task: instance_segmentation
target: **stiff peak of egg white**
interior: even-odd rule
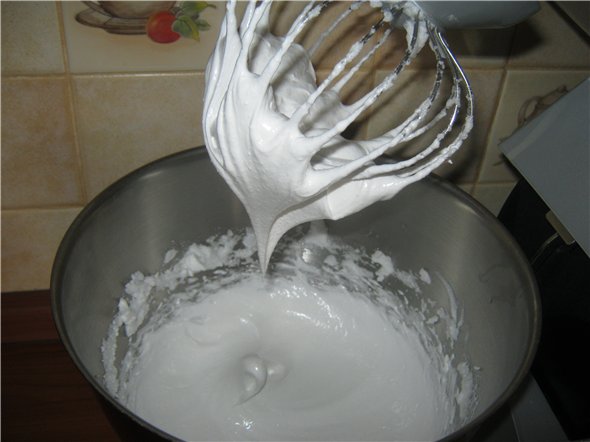
[[[240,24],[236,18],[235,1],[229,1],[216,46],[207,67],[203,125],[207,149],[216,168],[245,206],[257,238],[260,263],[264,272],[278,240],[291,228],[307,221],[323,219],[339,219],[362,209],[377,201],[390,198],[406,186],[422,178],[445,161],[459,147],[460,141],[419,166],[426,153],[398,163],[377,165],[373,161],[389,149],[412,136],[431,104],[426,101],[401,125],[375,139],[360,141],[345,140],[340,134],[392,84],[399,72],[393,72],[369,93],[351,105],[342,105],[338,93],[344,83],[334,81],[359,54],[363,46],[360,42],[352,46],[342,62],[337,63],[329,77],[318,86],[308,52],[293,42],[301,30],[321,12],[322,5],[308,4],[284,37],[273,36],[268,29],[270,2],[250,2]],[[403,25],[408,35],[417,36],[417,42],[408,51],[407,64],[421,50],[428,38],[425,20],[417,19],[412,9]],[[427,150],[431,152],[441,144],[438,138]],[[381,40],[388,38],[387,30]]]

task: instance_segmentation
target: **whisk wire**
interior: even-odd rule
[[[278,70],[285,55],[299,35],[314,18],[318,16],[326,5],[326,1],[316,5],[315,2],[309,2],[294,22],[289,30],[285,35],[280,48],[268,63],[261,74],[261,80],[270,84],[274,76]]]
[[[297,110],[293,114],[291,118],[296,124],[300,124],[301,120],[307,115],[317,100],[324,92],[346,68],[359,54],[364,46],[377,32],[384,22],[381,21],[374,25],[370,29],[359,42],[354,43],[348,50],[347,54],[337,63],[334,66],[328,75],[317,88]],[[334,86],[330,90],[338,93],[340,89],[344,86],[368,59],[372,56],[379,46],[383,44],[384,40],[379,42],[363,57],[354,66],[348,70],[342,79]]]
[[[311,59],[317,51],[323,44],[328,36],[332,35],[336,28],[355,10],[359,7],[362,1],[353,1],[332,23],[318,38],[314,44],[308,49],[308,53]],[[325,1],[326,5],[330,2]]]
[[[229,0],[219,39],[207,68],[203,129],[208,150],[217,169],[244,203],[253,202],[253,209],[247,212],[257,226],[256,234],[262,269],[266,268],[271,253],[279,238],[290,228],[305,221],[324,218],[337,219],[364,208],[376,201],[391,198],[403,187],[424,177],[454,154],[473,127],[473,100],[471,88],[459,64],[450,51],[441,33],[413,2],[366,2],[343,3],[346,7],[307,52],[300,42],[309,35],[303,32],[323,14],[328,1],[312,2],[306,5],[283,36],[272,35],[269,28],[270,1],[250,1],[238,26],[235,0]],[[365,113],[388,108],[384,93],[401,84],[409,66],[428,42],[437,60],[434,82],[418,106],[393,127],[370,139],[348,139],[341,135]],[[341,94],[364,65],[374,60],[398,28],[405,32],[404,51],[400,60],[372,89],[350,104],[343,104]],[[343,57],[330,69],[325,80],[318,85],[309,54],[315,54],[362,4],[373,9],[357,23],[368,25],[359,40],[345,49]],[[418,152],[403,159],[392,159],[389,155],[401,156],[409,148]],[[286,160],[293,172],[286,176],[281,167]],[[265,200],[265,211],[256,210],[261,199]],[[289,218],[286,213],[297,214]]]
[[[466,77],[448,47],[439,30],[430,27],[429,32],[436,45],[437,51],[441,51],[440,55],[445,57],[453,73],[453,83],[451,95],[437,117],[452,108],[451,115],[445,128],[439,132],[432,143],[413,157],[407,160],[378,166],[378,174],[396,172],[407,168],[407,172],[397,175],[401,177],[424,176],[441,164],[453,153],[458,149],[472,128],[473,122],[473,115],[472,92]],[[456,124],[462,109],[462,101],[466,102],[466,108],[462,126],[454,139],[445,147],[439,150],[438,154],[416,166],[411,168],[440,148],[443,140],[452,130]],[[431,126],[443,117],[437,119],[435,117],[430,124]],[[461,101],[462,90],[465,96]]]
[[[418,28],[419,22],[415,24],[409,47],[407,48],[404,56],[395,69],[383,79],[379,85],[354,103],[346,107],[348,114],[337,124],[333,128],[326,130],[321,134],[308,137],[310,143],[308,153],[310,157],[316,154],[325,144],[336,136],[341,134],[366,110],[375,103],[382,93],[391,88],[392,84],[404,69],[422,48],[418,46]],[[382,151],[378,156],[383,154],[386,149],[381,148],[377,151]],[[335,166],[339,168],[345,166]],[[374,159],[370,154],[371,160]],[[301,118],[298,113],[299,120]]]

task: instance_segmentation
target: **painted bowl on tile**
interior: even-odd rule
[[[391,200],[375,204],[357,214],[335,222],[327,222],[328,232],[348,242],[391,254],[402,269],[428,268],[440,272],[453,287],[458,301],[463,309],[468,336],[461,351],[468,353],[472,363],[482,368],[478,373],[479,403],[472,420],[445,440],[456,439],[472,432],[511,396],[528,372],[539,336],[540,309],[535,281],[524,256],[514,241],[494,217],[459,189],[435,177],[430,177],[407,188]],[[204,148],[183,152],[157,161],[134,172],[107,188],[84,209],[67,232],[59,248],[53,267],[51,285],[53,315],[62,340],[72,358],[89,382],[116,408],[142,428],[162,437],[173,438],[137,416],[109,395],[103,383],[101,348],[125,282],[134,271],[154,272],[160,268],[162,258],[172,244],[200,242],[215,234],[247,226],[249,222],[243,207],[213,167]],[[447,293],[423,293],[442,302],[448,302]]]
[[[173,7],[176,2],[174,1],[100,1],[96,2],[88,1],[83,2],[92,9],[105,15],[115,17],[132,19],[147,18],[153,13],[160,11],[166,11]]]

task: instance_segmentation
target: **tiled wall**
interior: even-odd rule
[[[140,166],[170,153],[203,144],[200,123],[204,82],[203,71],[214,43],[224,10],[223,3],[203,13],[213,28],[201,33],[201,42],[183,39],[168,45],[153,44],[145,35],[117,35],[80,24],[75,19],[76,14],[90,11],[83,2],[3,2],[2,7],[2,291],[13,291],[47,288],[54,253],[67,227],[85,204],[113,181]],[[515,175],[499,155],[497,144],[517,127],[519,109],[532,109],[532,98],[543,97],[562,86],[570,89],[590,74],[590,50],[587,38],[550,4],[543,4],[541,13],[514,28],[499,30],[448,32],[448,39],[471,81],[477,101],[477,124],[471,139],[452,164],[441,171],[495,213],[515,182]],[[376,118],[364,128],[370,134],[379,130],[383,122]],[[425,59],[412,64],[412,69],[431,69],[432,63]]]

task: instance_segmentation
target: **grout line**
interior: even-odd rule
[[[77,210],[81,210],[84,208],[84,204],[75,205],[73,204],[71,205],[63,205],[33,206],[11,207],[2,207],[1,212],[8,214],[14,212],[29,212],[52,211],[63,211],[76,209]]]
[[[16,74],[2,73],[2,79],[51,79],[62,78],[66,76],[93,78],[110,77],[132,77],[175,76],[198,75],[204,75],[205,70],[181,70],[159,71],[148,71],[142,72],[138,71],[102,72],[87,72],[73,73],[68,70],[67,74],[61,73],[25,74],[20,73]],[[532,71],[537,72],[571,72],[590,73],[590,63],[587,67],[579,66],[500,66],[492,66],[488,65],[484,66],[474,66],[464,67],[465,70],[476,71],[492,71],[503,70],[513,72],[528,72]],[[413,69],[408,66],[407,71],[434,71],[434,68],[424,67],[417,67]],[[391,69],[378,68],[374,72],[390,72]]]
[[[519,65],[515,66],[515,65],[506,66],[506,70],[513,71],[524,71],[547,72],[572,71],[575,72],[586,72],[590,71],[590,61],[588,66],[570,66],[566,65],[562,66],[545,66]]]
[[[188,71],[164,71],[136,72],[138,71],[112,72],[76,73],[71,73],[72,77],[81,78],[114,78],[121,77],[119,78],[138,77],[160,77],[164,76],[173,77],[177,77],[197,75],[204,75],[205,71],[198,70]]]
[[[502,70],[502,77],[500,81],[499,93],[497,94],[495,102],[493,106],[492,116],[484,142],[484,153],[481,158],[477,167],[475,177],[473,191],[475,191],[476,186],[480,184],[486,158],[489,149],[492,148],[491,144],[492,130],[497,121],[501,101],[505,91],[507,80],[507,76],[508,70],[506,66]]]
[[[519,31],[519,28],[523,27],[522,23],[520,23],[515,26],[511,36],[509,48],[504,67],[505,72],[509,69],[510,65],[510,62],[512,58],[515,45]]]
[[[480,185],[487,186],[503,186],[516,184],[519,180],[516,176],[513,180],[507,180],[493,181],[480,183]]]
[[[465,192],[471,196],[473,196],[473,191],[475,187],[475,183],[472,182],[456,183],[451,182],[453,185]]]
[[[48,73],[36,74],[32,73],[28,74],[17,73],[13,74],[7,73],[2,73],[2,79],[49,79],[62,78],[68,75],[75,77],[115,77],[134,76],[139,77],[162,76],[171,76],[204,75],[205,70],[181,70],[159,71],[135,71],[87,72],[73,73],[67,68],[67,73]],[[67,50],[62,47],[62,51]]]
[[[76,97],[74,92],[75,90],[74,82],[70,72],[69,57],[65,31],[63,12],[61,3],[57,2],[55,4],[57,12],[61,43],[62,54],[66,79],[67,88],[70,107],[70,116],[73,132],[75,154],[77,159],[77,174],[81,200],[82,205],[88,201],[88,191],[86,183],[84,163],[82,157],[82,151],[78,131],[79,131],[78,118],[78,107]]]
[[[133,71],[85,72],[73,73],[68,70],[67,74],[63,73],[22,74],[22,73],[15,74],[5,73],[1,74],[3,79],[51,79],[62,78],[68,75],[75,77],[86,77],[90,78],[97,77],[126,77],[130,76],[141,77],[164,76],[180,76],[205,74],[205,70],[181,70],[159,71]],[[498,65],[494,66],[488,65],[463,67],[465,70],[482,72],[504,70],[504,71],[523,72],[533,71],[538,72],[590,72],[590,64],[586,67],[578,67],[558,66],[547,67],[539,66],[525,66],[511,67]],[[428,71],[435,71],[435,67],[420,67],[412,68],[409,66],[404,70],[413,72]],[[392,69],[378,68],[373,72],[390,72]],[[319,71],[328,71],[331,69],[319,69]]]
[[[517,177],[513,180],[508,180],[496,181],[484,182],[474,183],[474,191],[476,189],[475,188],[484,187],[498,187],[502,186],[515,185],[518,181]]]
[[[66,73],[54,73],[32,74],[11,74],[2,72],[2,80],[43,80],[58,79],[62,79],[66,77]]]

